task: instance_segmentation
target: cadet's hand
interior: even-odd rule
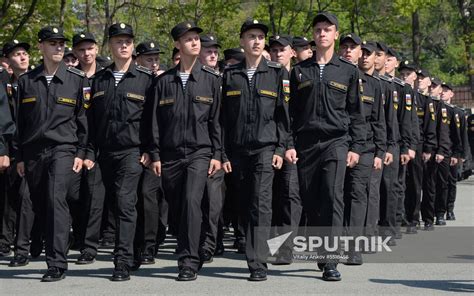
[[[157,162],[152,162],[149,166],[149,168],[153,171],[156,176],[160,177],[161,175],[161,161],[155,161]]]
[[[382,159],[378,157],[375,157],[374,160],[373,168],[376,170],[381,170],[382,168]]]
[[[444,159],[444,156],[439,154],[436,154],[435,156],[435,160],[437,163],[441,163]]]
[[[415,158],[416,152],[415,150],[409,149],[408,152],[408,154],[411,160]]]
[[[290,149],[286,151],[285,156],[286,161],[287,161],[293,164],[296,164],[298,160],[297,155],[297,153],[295,149]]]
[[[422,158],[425,163],[429,161],[431,157],[431,153],[427,153],[423,152],[422,154]]]
[[[349,151],[347,155],[346,162],[348,167],[351,168],[355,167],[358,164],[360,156],[356,153],[351,151]]]
[[[151,159],[148,153],[143,153],[140,159],[140,162],[143,166],[148,167],[150,165],[151,161]]]
[[[75,173],[79,173],[81,171],[83,164],[83,160],[79,158],[76,157],[74,160],[73,168],[72,169]]]
[[[208,175],[211,176],[212,176],[218,171],[222,168],[221,161],[215,159],[211,159],[208,171]]]
[[[272,166],[276,169],[280,170],[283,164],[283,159],[282,157],[277,155],[273,155],[272,164]]]
[[[391,164],[393,161],[393,154],[388,152],[385,153],[384,161],[384,165],[386,165],[386,166]]]
[[[403,165],[407,165],[410,160],[410,158],[409,154],[402,154],[400,157],[401,164]]]
[[[226,174],[227,173],[231,173],[232,171],[232,167],[230,162],[228,161],[226,162],[224,162],[222,166]]]
[[[85,161],[84,159],[83,165],[87,170],[91,170],[95,165],[96,164],[92,161],[88,159],[86,159]]]
[[[17,172],[19,176],[23,178],[25,175],[25,169],[24,162],[21,162],[17,163]]]
[[[0,171],[3,171],[7,169],[10,165],[10,160],[9,156],[5,155],[6,156],[0,156]]]
[[[452,157],[450,161],[450,166],[456,166],[458,163],[458,158]]]

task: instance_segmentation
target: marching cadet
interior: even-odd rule
[[[134,242],[137,214],[136,208],[138,185],[142,171],[142,165],[147,166],[149,162],[149,156],[144,152],[149,150],[152,141],[149,135],[150,118],[153,101],[152,88],[153,72],[143,67],[135,65],[132,60],[132,55],[134,44],[134,34],[131,26],[123,23],[115,23],[108,28],[109,46],[114,62],[95,74],[91,88],[91,104],[88,110],[88,117],[90,128],[89,147],[86,159],[90,160],[88,170],[96,160],[100,166],[106,193],[111,195],[114,201],[116,222],[116,229],[114,259],[115,266],[111,280],[116,281],[130,280],[130,270],[138,268],[140,263],[136,256],[140,255],[134,248]],[[92,250],[92,256],[96,257],[96,250]]]
[[[180,217],[177,241],[178,264],[179,272],[177,281],[188,281],[195,280],[202,263],[199,253],[202,217],[201,205],[207,180],[214,175],[221,169],[222,137],[219,119],[220,105],[220,74],[212,68],[202,65],[198,60],[201,47],[199,34],[203,31],[192,22],[182,22],[175,26],[171,31],[175,47],[179,49],[181,56],[180,63],[160,76],[155,85],[155,105],[153,111],[153,121],[152,130],[154,141],[151,153],[152,167],[156,175],[161,175],[165,196],[179,200]]]
[[[354,64],[358,64],[360,68],[359,92],[363,105],[363,114],[366,120],[366,142],[364,148],[361,152],[358,164],[355,167],[347,169],[344,190],[344,225],[347,226],[350,234],[356,236],[363,235],[361,230],[364,225],[367,213],[368,203],[368,195],[372,170],[381,170],[386,148],[386,126],[380,79],[373,75],[374,71],[375,51],[376,47],[372,43],[363,42],[355,33],[351,33],[341,38],[340,43],[339,54],[350,61]],[[352,265],[362,265],[362,259],[360,252],[355,252],[353,244],[348,254],[347,264]]]
[[[79,63],[72,49],[73,48],[67,47],[65,49],[63,60],[65,64],[69,67],[76,67]]]
[[[442,186],[438,177],[440,164],[451,155],[452,151],[451,152],[452,145],[450,137],[450,125],[448,122],[448,112],[444,103],[440,98],[442,91],[441,81],[435,77],[431,77],[430,95],[434,106],[436,124],[436,142],[437,144],[435,150],[433,151],[434,157],[431,157],[427,164],[427,169],[424,177],[422,201],[420,210],[422,218],[424,222],[424,230],[429,231],[434,230],[435,203],[438,190]]]
[[[362,103],[359,93],[359,72],[356,66],[344,58],[338,57],[334,51],[335,42],[339,37],[337,17],[327,12],[322,12],[317,14],[312,23],[313,35],[316,45],[316,55],[296,65],[291,72],[291,84],[290,115],[293,119],[292,131],[295,138],[294,149],[289,149],[286,153],[286,159],[294,163],[298,162],[298,173],[301,195],[308,226],[325,226],[331,229],[324,235],[337,236],[342,235],[344,205],[343,198],[344,175],[347,167],[352,168],[356,165],[363,150],[367,133],[365,119],[362,113]],[[323,270],[323,281],[338,281],[342,278],[337,268],[338,259],[328,257],[317,265]],[[323,249],[322,255],[334,254]],[[288,147],[294,147],[291,142]]]
[[[399,160],[394,160],[400,162],[398,173],[398,177],[394,179],[393,189],[397,197],[396,216],[396,224],[388,228],[388,234],[394,236],[397,240],[402,237],[400,230],[405,215],[404,204],[406,184],[406,168],[409,161],[414,158],[417,140],[418,129],[419,125],[416,120],[416,114],[413,107],[414,94],[413,89],[399,78],[395,77],[395,73],[400,63],[400,56],[396,51],[389,47],[387,50],[387,58],[385,66],[386,74],[391,78],[394,83],[395,89],[397,93],[397,99],[399,106],[397,111],[400,135],[401,139],[400,148],[400,156]],[[395,240],[391,240],[389,244],[396,244]]]
[[[218,170],[213,176],[209,176],[206,186],[202,207],[203,222],[201,232],[201,244],[199,252],[202,263],[209,263],[213,261],[212,257],[215,255],[217,247],[223,248],[222,235],[218,235],[219,229],[223,227],[219,223],[223,207],[224,200],[223,191],[223,185],[225,174],[224,170]],[[201,47],[199,58],[199,62],[203,65],[213,69],[217,71],[220,45],[216,37],[211,34],[207,34],[200,37]]]
[[[245,57],[243,48],[239,47],[235,48],[232,48],[224,50],[224,59],[226,66],[233,65],[239,63],[243,61]]]
[[[157,42],[151,41],[146,41],[137,45],[136,51],[137,57],[136,61],[138,65],[142,66],[149,69],[157,76],[165,72],[160,69],[160,56],[163,52],[161,51],[159,46]]]
[[[385,74],[385,64],[387,56],[387,48],[385,44],[381,42],[370,42],[375,48],[374,72],[380,80],[384,105],[385,122],[387,135],[386,144],[386,152],[383,161],[383,170],[373,170],[370,180],[370,186],[365,231],[366,235],[370,236],[374,236],[378,233],[377,224],[385,228],[391,225],[395,227],[397,200],[393,188],[394,180],[398,174],[399,162],[392,160],[399,159],[399,143],[400,139],[397,115],[397,111],[399,103],[397,94],[392,80],[389,76]],[[385,235],[384,230],[386,229],[381,229],[380,234]],[[391,239],[391,243],[396,242]]]
[[[44,62],[33,70],[22,75],[18,82],[18,97],[19,101],[18,116],[18,136],[19,150],[17,154],[17,169],[20,176],[25,176],[30,190],[35,216],[42,212],[45,225],[46,259],[48,269],[41,281],[57,281],[64,278],[67,267],[67,253],[70,222],[69,208],[66,198],[72,182],[81,170],[87,142],[87,123],[84,106],[83,98],[84,76],[83,72],[73,68],[69,68],[62,62],[64,51],[64,43],[66,39],[61,28],[55,27],[45,27],[38,32],[39,48],[42,54]]]
[[[178,49],[174,47],[172,53],[172,55],[171,59],[174,66],[176,66],[178,63],[179,65],[180,57],[179,49]]]
[[[454,124],[453,128],[459,140],[457,149],[458,153],[457,161],[456,163],[452,161],[449,169],[449,173],[447,178],[448,182],[447,187],[448,187],[447,191],[445,214],[438,213],[436,217],[444,216],[446,213],[446,220],[455,220],[454,211],[454,205],[456,198],[456,187],[458,171],[459,166],[462,166],[464,160],[467,158],[468,151],[466,132],[465,134],[466,127],[464,110],[451,104],[451,101],[454,95],[451,85],[445,83],[442,85],[443,89],[442,98],[450,107],[453,107],[454,115]]]
[[[8,245],[8,254],[11,246],[15,243],[15,251],[22,247],[26,249],[24,253],[26,257],[22,257],[16,254],[12,261],[24,264],[27,260],[30,244],[30,234],[34,219],[34,214],[32,208],[31,201],[25,179],[20,177],[16,171],[15,150],[15,146],[13,142],[8,142],[7,146],[10,152],[10,159],[11,165],[4,175],[6,188],[5,195],[2,224],[2,232],[0,235],[0,245],[2,248],[1,253],[5,253]],[[13,72],[7,84],[7,96],[12,118],[15,123],[17,117],[18,103],[17,91],[18,87],[18,78],[28,70],[29,62],[29,56],[28,51],[31,46],[27,43],[14,40],[11,42],[7,42],[3,48],[3,52]],[[40,235],[41,231],[37,230],[37,237],[34,241],[40,240]],[[14,242],[14,234],[16,230],[18,236]]]
[[[289,134],[289,121],[287,103],[289,96],[289,88],[288,73],[281,64],[270,61],[263,57],[263,53],[268,27],[255,19],[247,19],[242,25],[240,31],[240,45],[244,48],[245,59],[240,63],[227,67],[224,72],[222,91],[223,95],[222,104],[222,118],[225,135],[224,140],[225,145],[224,170],[232,176],[235,192],[240,204],[240,216],[243,220],[246,238],[246,246],[245,250],[248,267],[250,271],[249,281],[263,281],[267,279],[267,268],[266,259],[268,248],[266,241],[269,237],[272,215],[272,186],[274,175],[274,170],[281,168]]]
[[[302,206],[301,198],[299,192],[299,188],[297,168],[296,164],[288,162],[284,162],[281,169],[276,171],[273,186],[273,220],[272,224],[278,227],[277,232],[282,233],[293,231],[293,234],[287,239],[287,243],[279,249],[276,262],[274,264],[278,265],[291,263],[292,259],[291,243],[294,237],[297,233],[297,229],[301,218]],[[283,34],[270,37],[269,41],[271,60],[280,64],[289,72],[291,68],[291,62],[293,57],[295,57],[295,51],[293,48],[293,37]]]
[[[312,57],[313,53],[310,42],[306,37],[295,36],[297,37],[293,37],[293,43],[292,45],[295,52],[295,58],[297,62],[298,63]]]
[[[164,225],[159,225],[164,223],[166,226],[166,221],[163,221],[162,209],[159,207],[163,205],[163,195],[161,181],[161,177],[155,175],[153,171],[149,168],[144,168],[140,181],[137,208],[137,224],[135,238],[135,249],[140,251],[139,257],[140,263],[146,265],[155,263],[154,256],[158,247],[158,242],[159,230],[163,231]],[[137,55],[136,61],[138,65],[148,69],[153,72],[156,77],[165,71],[159,70],[160,64],[160,54],[162,53],[157,43],[153,41],[146,41],[137,45],[136,51]],[[165,210],[167,209],[165,204]]]
[[[406,180],[407,185],[405,201],[406,218],[408,223],[407,230],[407,234],[412,234],[417,233],[417,225],[419,224],[421,197],[425,173],[427,169],[426,165],[433,155],[437,145],[436,126],[436,115],[433,101],[429,95],[429,87],[431,83],[430,77],[426,70],[421,69],[415,72],[415,68],[412,64],[407,64],[402,68],[398,68],[406,83],[409,81],[408,77],[414,76],[414,72],[417,76],[416,83],[418,91],[415,94],[415,106],[419,125],[420,137],[416,150],[415,158],[408,163],[407,177]]]
[[[102,174],[98,163],[94,163],[86,159],[84,162],[84,168],[82,182],[82,187],[81,194],[85,195],[80,199],[85,201],[84,205],[86,210],[79,209],[83,214],[83,225],[84,229],[80,247],[81,254],[75,264],[86,264],[93,263],[95,259],[94,255],[98,247],[103,213],[110,213],[106,216],[107,225],[115,225],[115,219],[109,219],[113,216],[111,207],[110,196],[107,200],[107,206],[103,206],[106,198],[104,185],[102,179]],[[98,61],[98,47],[97,42],[93,34],[89,32],[81,32],[73,36],[73,51],[79,62],[78,69],[82,70],[87,78],[88,85],[84,90],[85,108],[87,113],[91,103],[91,85],[95,74],[105,68]],[[114,231],[104,240],[113,239]]]

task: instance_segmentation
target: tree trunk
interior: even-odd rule
[[[471,98],[474,99],[474,68],[473,59],[471,51],[471,46],[473,41],[472,38],[472,33],[470,29],[470,23],[469,25],[470,18],[470,14],[469,7],[471,1],[467,0],[458,0],[458,6],[461,18],[461,24],[462,28],[465,51],[467,62],[467,73],[469,80],[469,85],[471,93]]]
[[[100,55],[105,55],[106,51],[106,45],[108,41],[108,28],[110,25],[111,24],[109,4],[109,0],[105,0],[104,3],[105,23],[104,28],[103,41],[100,52],[102,54]]]
[[[268,5],[269,13],[270,27],[271,31],[273,34],[274,35],[276,31],[275,19],[274,4],[275,3],[271,3]]]
[[[412,13],[412,45],[413,61],[415,65],[419,65],[419,60],[421,49],[421,37],[419,19],[419,10],[417,9],[416,11]]]
[[[89,33],[90,31],[90,0],[86,0],[85,3],[85,16],[86,28]]]
[[[14,31],[12,35],[12,39],[15,39],[29,19],[33,14],[35,10],[38,0],[32,0],[31,4],[27,13],[27,14],[24,15],[19,24]]]
[[[61,0],[60,11],[60,19],[59,26],[62,27],[64,26],[65,16],[66,0]]]

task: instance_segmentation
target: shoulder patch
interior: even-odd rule
[[[203,64],[202,69],[205,71],[219,77],[220,75],[220,73],[216,70],[210,67],[204,65]]]
[[[270,67],[275,68],[282,68],[282,67],[281,63],[279,63],[271,61],[267,61],[267,65]]]
[[[339,56],[339,59],[344,62],[349,64],[355,67],[356,67],[358,66],[352,63],[352,62],[345,58],[341,56]]]
[[[147,68],[146,68],[142,66],[137,65],[136,68],[139,71],[145,73],[149,75],[153,75],[153,72]]]
[[[388,82],[392,82],[390,78],[384,75],[379,75],[378,78],[379,76],[380,80],[383,80]]]
[[[402,86],[406,85],[405,84],[402,80],[396,77],[393,78],[393,82],[394,82]]]
[[[68,71],[77,75],[82,76],[80,77],[84,77],[86,76],[84,71],[83,73],[83,71],[73,67],[68,67],[67,71]]]

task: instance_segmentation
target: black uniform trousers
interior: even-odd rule
[[[86,223],[83,245],[81,251],[86,252],[96,257],[99,243],[101,225],[103,218],[104,205],[106,198],[105,188],[103,183],[100,165],[97,161],[91,170],[84,170],[84,180],[86,183],[86,195],[85,218]]]
[[[26,178],[31,195],[33,210],[36,216],[41,216],[41,220],[44,224],[46,259],[48,267],[55,267],[67,269],[67,251],[69,239],[70,219],[69,206],[67,200],[68,192],[73,181],[77,180],[74,175],[78,175],[72,170],[76,151],[76,147],[69,145],[61,145],[57,146],[35,151],[29,151],[25,149],[24,153]]]
[[[248,267],[251,272],[260,269],[267,270],[266,260],[268,255],[268,251],[267,240],[269,240],[272,215],[272,187],[274,175],[274,170],[272,166],[272,161],[274,153],[274,149],[261,151],[253,155],[239,154],[231,156],[233,188],[235,191],[235,196],[239,201],[240,217],[245,230],[246,242],[245,250]]]
[[[398,177],[395,183],[395,190],[397,197],[396,223],[396,227],[395,229],[397,234],[400,233],[400,229],[402,224],[406,222],[405,203],[406,182],[407,168],[408,164],[406,165],[402,165],[399,157],[398,159],[399,163]],[[410,160],[410,162],[412,161],[414,160]]]
[[[218,231],[220,224],[220,220],[224,203],[224,188],[223,186],[225,173],[224,170],[220,170],[207,180],[202,207],[203,220],[201,232],[201,248],[204,250],[214,254],[218,240]]]
[[[368,198],[370,187],[370,181],[374,160],[374,154],[373,152],[361,153],[358,164],[353,168],[348,168],[346,172],[344,191],[344,226],[347,228],[350,235],[357,236],[362,235],[362,228],[365,222],[367,213]]]
[[[141,254],[153,256],[157,247],[157,240],[159,224],[159,195],[162,195],[161,177],[156,176],[152,170],[145,168],[140,179],[137,209],[137,225],[135,237],[135,250],[140,250]]]
[[[0,243],[9,246],[14,244],[17,220],[17,213],[21,204],[22,194],[22,180],[16,172],[16,163],[12,163],[10,167],[2,173],[0,173],[0,215],[1,219],[0,232]]]
[[[319,141],[309,140],[307,143],[302,137],[298,139],[296,147],[299,156],[298,167],[298,174],[300,185],[300,192],[302,199],[304,212],[306,213],[308,227],[324,227],[324,229],[318,231],[318,235],[339,236],[343,234],[344,196],[343,190],[346,171],[346,161],[348,150],[346,137],[323,141]],[[322,255],[330,253],[322,249],[317,252]],[[313,231],[308,230],[309,234]],[[331,253],[337,253],[337,251]]]
[[[406,181],[405,204],[406,219],[409,224],[417,225],[419,223],[420,215],[420,210],[424,173],[426,170],[426,165],[423,161],[422,156],[423,150],[422,152],[423,144],[417,146],[416,155],[414,159],[409,162],[407,166]]]
[[[301,218],[302,206],[301,197],[299,191],[299,186],[297,164],[294,164],[284,161],[282,168],[276,171],[273,184],[273,210],[272,225],[276,225],[278,234],[282,234],[293,231],[291,236],[286,240],[284,245],[279,250],[280,253],[285,252],[290,256],[293,239],[297,234]]]
[[[400,164],[400,153],[399,146],[396,146],[393,152],[393,157],[394,161],[388,166],[384,166],[383,170],[381,187],[380,198],[380,216],[379,225],[382,228],[379,235],[386,236],[393,236],[396,232],[396,218],[398,203],[398,193],[396,187],[398,180]]]
[[[180,204],[179,208],[171,208],[176,210],[180,210],[179,217],[180,217],[177,240],[178,266],[180,270],[184,267],[188,267],[197,272],[201,265],[199,254],[200,238],[201,233],[202,215],[201,205],[207,180],[209,165],[211,158],[210,153],[204,153],[198,150],[185,158],[167,161],[162,161],[162,181],[164,193],[170,204]],[[173,212],[171,216],[176,215]]]
[[[446,156],[438,165],[436,184],[436,196],[434,204],[434,209],[435,217],[442,217],[446,214],[447,208],[447,202],[449,190],[448,184],[450,176],[450,172],[451,168],[450,164],[451,158]]]
[[[365,228],[365,236],[374,236],[378,234],[378,230],[377,226],[380,218],[380,194],[381,186],[383,171],[383,165],[381,170],[377,170],[373,168],[370,177],[369,191],[367,205],[367,212],[364,224]]]
[[[456,198],[457,190],[457,177],[458,169],[461,164],[462,167],[462,163],[450,167],[450,173],[448,177],[448,186],[447,207],[447,211],[449,212],[453,212]]]
[[[434,223],[434,218],[435,213],[434,211],[437,192],[438,172],[439,164],[435,160],[434,156],[426,163],[426,171],[423,180],[423,185],[421,207],[421,212],[422,220],[426,223]]]
[[[134,240],[136,227],[137,213],[136,209],[138,184],[142,173],[142,166],[140,163],[140,152],[138,148],[134,148],[128,150],[112,152],[106,151],[101,151],[99,158],[100,167],[106,192],[113,197],[115,208],[114,207],[116,225],[114,257],[114,264],[124,263],[130,267],[134,265]]]

